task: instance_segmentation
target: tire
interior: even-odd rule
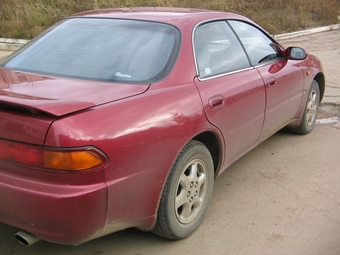
[[[172,168],[166,181],[160,201],[156,223],[153,232],[158,235],[173,240],[185,238],[195,231],[203,219],[212,195],[214,180],[214,170],[212,158],[210,152],[202,143],[193,140],[184,147],[177,158]]]
[[[309,133],[313,130],[317,116],[319,107],[320,99],[320,93],[318,83],[314,80],[311,85],[304,111],[303,117],[301,122],[300,125],[295,128],[292,129],[293,132],[304,135]]]

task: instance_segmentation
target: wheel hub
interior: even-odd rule
[[[202,161],[196,160],[190,162],[183,172],[179,181],[177,188],[177,195],[175,200],[175,204],[176,216],[179,222],[183,224],[187,224],[191,222],[197,215],[200,211],[202,207],[206,194],[205,182],[206,178],[206,168]]]

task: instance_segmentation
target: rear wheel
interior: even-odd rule
[[[154,233],[163,237],[171,239],[180,239],[189,236],[199,225],[203,218],[212,195],[214,179],[213,161],[209,151],[203,144],[197,141],[191,141],[182,149],[171,170],[168,177],[161,197],[156,224],[153,230]]]
[[[311,85],[311,87],[308,96],[302,120],[299,126],[295,128],[291,129],[295,132],[299,134],[307,134],[311,132],[314,127],[319,107],[320,97],[320,93],[318,83],[314,80]]]

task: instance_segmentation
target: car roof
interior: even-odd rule
[[[250,21],[249,19],[241,15],[236,14],[232,13],[208,10],[187,8],[169,7],[135,7],[133,8],[128,8],[106,9],[88,11],[72,15],[72,17],[81,17],[104,18],[117,18],[128,19],[145,20],[152,21],[169,23],[174,25],[178,25],[184,22],[195,23],[206,20],[221,19],[239,19],[243,20]]]

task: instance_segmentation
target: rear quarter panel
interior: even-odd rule
[[[109,164],[104,171],[108,190],[108,205],[106,225],[107,232],[112,232],[121,229],[134,226],[146,229],[152,227],[155,219],[159,200],[165,181],[175,159],[184,145],[200,132],[208,130],[217,132],[206,120],[197,90],[193,83],[165,88],[152,88],[144,94],[98,107],[57,121],[53,124],[46,140],[46,145],[66,147],[93,145],[105,152],[109,159]]]
[[[219,131],[207,121],[197,89],[193,82],[196,75],[192,46],[192,24],[183,20],[180,25],[182,33],[181,42],[181,48],[175,66],[166,79],[156,84],[152,84],[149,89],[143,94],[110,103],[60,119],[54,122],[46,138],[46,145],[51,146],[71,147],[92,145],[103,151],[108,157],[109,163],[104,171],[108,194],[106,222],[104,228],[95,234],[95,237],[130,227],[137,227],[143,229],[152,229],[156,219],[159,200],[168,174],[181,149],[194,137],[204,131],[212,131],[222,142],[222,137]]]

